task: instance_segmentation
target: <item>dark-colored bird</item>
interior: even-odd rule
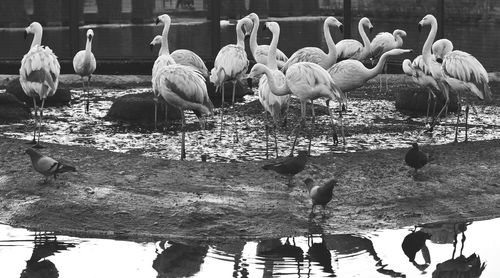
[[[305,169],[305,166],[307,162],[308,151],[298,151],[298,156],[289,158],[281,162],[272,164],[264,165],[261,169],[268,170],[272,170],[280,174],[289,176],[288,184],[290,187],[293,176]]]
[[[425,244],[426,240],[431,238],[431,234],[421,231],[414,231],[405,237],[402,244],[402,248],[407,257],[408,257],[410,262],[414,262],[416,254],[419,250],[428,250]],[[430,263],[430,257],[427,251],[427,253],[422,252],[426,263]]]
[[[77,171],[75,167],[63,164],[47,156],[41,154],[31,148],[27,148],[25,152],[30,156],[33,168],[40,173],[46,177],[45,182],[47,182],[50,176],[54,176],[54,181],[57,177],[57,175],[65,172],[75,172]]]
[[[415,169],[415,176],[417,173],[418,169],[422,168],[425,164],[426,165],[429,160],[429,159],[428,155],[420,150],[419,151],[419,147],[417,143],[412,143],[412,148],[406,153],[405,160],[406,164],[411,167]]]
[[[309,190],[309,194],[311,198],[312,202],[312,207],[310,216],[314,216],[314,207],[317,205],[321,205],[323,208],[323,217],[325,214],[326,206],[331,200],[333,196],[333,189],[337,184],[337,180],[332,179],[321,185],[316,185],[313,179],[307,178],[304,182]]]

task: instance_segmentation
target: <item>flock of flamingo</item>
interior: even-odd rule
[[[234,105],[235,85],[239,82],[258,80],[259,99],[263,107],[276,123],[286,116],[291,95],[298,98],[301,104],[301,120],[294,129],[296,134],[291,153],[293,153],[299,130],[305,126],[307,102],[324,97],[329,108],[330,101],[339,102],[338,116],[344,141],[342,113],[347,105],[346,93],[362,86],[369,80],[382,73],[388,57],[411,52],[411,49],[401,49],[406,31],[397,29],[392,33],[379,33],[371,42],[365,32],[365,27],[371,31],[373,27],[369,19],[365,17],[360,20],[358,27],[363,43],[352,39],[345,39],[335,44],[330,33],[330,26],[342,31],[344,25],[334,17],[327,17],[323,26],[328,53],[317,47],[303,47],[288,57],[277,48],[281,29],[277,22],[266,22],[263,27],[272,33],[271,45],[258,45],[259,16],[252,13],[236,22],[236,44],[225,45],[216,56],[213,69],[208,71],[202,59],[191,50],[179,49],[170,53],[168,45],[168,35],[172,19],[166,14],[157,17],[156,24],[164,24],[162,35],[154,38],[150,45],[162,44],[152,70],[152,85],[155,103],[155,128],[157,120],[157,104],[162,100],[181,111],[182,121],[181,160],[185,159],[185,125],[184,110],[192,110],[198,117],[203,128],[205,117],[213,114],[213,105],[208,95],[205,80],[209,79],[221,92],[223,106],[224,101],[224,83],[232,82],[232,101]],[[468,53],[454,49],[451,41],[444,39],[434,42],[438,26],[436,18],[429,13],[418,24],[419,30],[430,24],[430,32],[423,46],[422,54],[412,61],[406,59],[403,63],[403,70],[416,83],[428,89],[430,99],[438,91],[445,97],[446,103],[438,117],[447,109],[450,91],[456,92],[461,100],[460,92],[468,92],[483,100],[492,99],[487,72],[478,60]],[[57,88],[60,68],[57,58],[49,47],[41,45],[42,26],[34,21],[25,30],[25,35],[31,32],[34,36],[29,52],[21,59],[20,80],[24,92],[34,100],[35,114],[35,126],[32,143],[39,147],[45,98],[54,94]],[[90,28],[87,32],[86,48],[75,55],[73,62],[75,72],[82,77],[83,90],[85,93],[85,78],[89,83],[96,66],[96,61],[91,49],[94,33]],[[250,50],[256,62],[248,74],[249,60],[246,53],[244,39],[250,33]],[[335,140],[336,130],[333,112],[329,109]],[[372,68],[366,68],[363,63],[369,60],[378,63]],[[223,107],[220,112],[221,122],[220,137],[223,130]],[[41,103],[39,114],[35,99],[39,95]],[[89,106],[89,94],[87,89],[86,112]],[[312,122],[314,126],[314,104],[312,108]],[[469,107],[468,102],[465,112],[467,118]],[[466,137],[467,141],[467,121],[466,117]],[[431,128],[437,123],[434,119]]]

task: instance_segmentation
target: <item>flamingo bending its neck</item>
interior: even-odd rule
[[[337,60],[353,59],[363,61],[368,58],[371,54],[371,50],[370,41],[368,37],[365,32],[364,27],[368,28],[370,33],[372,32],[373,26],[368,18],[364,17],[359,20],[358,26],[358,30],[363,42],[363,44],[356,40],[352,39],[344,39],[340,41],[336,44]]]
[[[87,38],[85,50],[80,50],[82,51],[77,52],[73,59],[73,67],[76,74],[80,75],[82,82],[82,87],[85,94],[85,82],[84,78],[87,77],[88,79],[88,87],[90,87],[90,83],[91,77],[96,68],[96,60],[94,55],[92,52],[92,41],[94,37],[94,33],[92,29],[88,29],[86,35]],[[85,110],[87,114],[89,110],[89,91],[87,87],[86,97],[87,97]]]
[[[47,46],[41,46],[43,30],[42,26],[37,22],[32,22],[25,30],[24,36],[26,38],[28,34],[35,34],[29,51],[24,56],[21,62],[21,66],[19,70],[20,74],[20,83],[26,95],[33,98],[35,113],[35,126],[32,143],[37,144],[33,147],[41,147],[40,142],[40,134],[43,121],[43,111],[44,103],[46,98],[55,94],[58,86],[60,70],[60,65],[57,58],[51,49]],[[41,101],[39,120],[37,117],[37,110],[36,97],[40,97]],[[35,140],[37,127],[38,129],[38,141]]]

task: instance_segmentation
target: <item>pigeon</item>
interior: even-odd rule
[[[311,198],[312,202],[312,207],[311,211],[310,216],[314,216],[314,209],[316,205],[321,205],[323,208],[323,217],[325,214],[326,206],[331,200],[333,196],[333,189],[337,184],[337,180],[331,179],[325,183],[321,185],[316,185],[313,179],[309,178],[303,180],[309,190],[309,194]]]
[[[421,231],[414,231],[406,236],[404,239],[402,244],[402,248],[404,252],[409,259],[410,262],[414,262],[416,254],[418,251],[423,250],[423,248],[427,249],[425,244],[426,240],[431,238],[431,234]],[[429,256],[428,254],[424,254],[424,257]],[[428,260],[430,263],[430,256],[426,261]]]
[[[281,162],[272,164],[264,165],[261,169],[268,170],[272,170],[282,175],[287,175],[289,178],[288,185],[291,186],[291,181],[294,175],[304,170],[307,161],[308,151],[298,151],[298,156],[289,158]]]
[[[77,172],[76,168],[72,166],[63,164],[47,156],[41,154],[31,148],[29,148],[24,152],[30,156],[33,168],[38,172],[45,176],[45,183],[49,180],[50,176],[54,176],[54,181],[57,177],[57,175],[65,172]]]
[[[429,160],[429,158],[427,154],[419,150],[419,147],[417,143],[412,143],[412,148],[406,153],[405,160],[406,164],[411,167],[415,169],[415,176],[417,173],[418,169],[422,168],[425,164],[426,165]]]

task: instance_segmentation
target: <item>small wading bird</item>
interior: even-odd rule
[[[269,131],[268,124],[268,113],[270,114],[274,122],[273,126],[274,132],[276,157],[278,157],[278,150],[276,134],[277,123],[286,117],[290,95],[288,94],[281,96],[276,95],[271,92],[268,80],[266,75],[262,75],[259,81],[259,100],[265,110],[266,120],[266,160],[268,157],[268,143]],[[270,47],[268,53],[269,56],[267,66],[271,70],[277,86],[283,86],[285,83],[285,75],[278,69],[276,57],[276,53],[280,32],[280,28],[277,22],[267,22],[263,27],[270,30],[273,35]]]
[[[49,47],[41,45],[42,36],[43,30],[41,25],[37,22],[32,22],[25,30],[24,35],[26,39],[28,33],[35,34],[29,51],[24,56],[21,62],[21,66],[19,70],[20,74],[20,83],[26,95],[33,98],[33,102],[35,111],[35,126],[32,143],[35,144],[34,148],[41,148],[40,141],[40,134],[43,121],[43,111],[44,103],[46,98],[55,94],[59,82],[60,66],[57,58]],[[39,119],[37,115],[38,110],[36,102],[36,97],[40,97],[41,101]],[[38,141],[35,140],[37,127],[38,129]]]
[[[87,77],[88,79],[88,83],[86,95],[86,103],[85,110],[87,114],[89,110],[89,102],[90,94],[89,90],[91,77],[96,68],[96,60],[92,51],[92,42],[94,35],[93,29],[88,29],[86,35],[87,38],[85,50],[80,51],[74,56],[73,61],[73,67],[76,74],[80,75],[82,82],[83,93],[85,94],[85,82],[84,78]]]
[[[232,82],[233,86],[232,93],[232,105],[234,106],[236,83],[241,81],[241,79],[245,78],[249,63],[245,50],[245,45],[244,41],[245,35],[253,24],[250,18],[245,17],[239,20],[236,26],[237,44],[229,44],[220,49],[217,55],[214,63],[214,67],[211,71],[210,80],[216,86],[216,90],[222,89],[221,119],[221,126],[219,139],[222,139],[223,123],[224,88],[224,82]],[[234,127],[236,131],[236,120],[235,118]],[[238,139],[237,132],[236,134],[236,142]],[[244,33],[242,28],[246,29]]]
[[[253,23],[253,27],[250,36],[249,44],[251,52],[257,64],[258,63],[268,65],[269,54],[270,50],[270,45],[258,45],[257,40],[257,34],[259,26],[260,20],[257,14],[251,12],[247,17],[251,19]],[[275,58],[278,69],[281,69],[284,65],[288,58],[280,49],[276,49],[275,54]]]
[[[418,169],[419,169],[426,165],[429,160],[429,158],[427,154],[420,150],[419,151],[419,147],[418,143],[412,143],[412,148],[406,153],[405,157],[405,161],[407,165],[415,169],[414,174],[414,176],[416,176]]]
[[[416,253],[422,250],[422,254],[427,265],[431,263],[429,251],[426,245],[426,240],[431,239],[431,234],[421,231],[414,231],[407,235],[404,239],[402,243],[402,247],[403,251],[408,258],[410,262],[414,262],[415,260]]]
[[[337,180],[332,179],[321,185],[316,185],[313,179],[307,177],[304,182],[309,191],[310,196],[312,201],[312,206],[310,216],[314,218],[314,210],[315,206],[320,205],[323,207],[323,217],[325,216],[326,206],[331,200],[333,196],[333,189],[337,184]]]
[[[364,27],[370,28],[369,29],[370,34],[373,30],[373,26],[368,18],[364,17],[359,20],[358,26],[358,30],[363,42],[363,44],[356,40],[352,39],[344,39],[340,41],[336,44],[337,57],[337,61],[342,60],[349,59],[353,59],[363,61],[370,57],[371,55],[370,41],[365,32]]]
[[[371,51],[371,56],[374,61],[381,58],[384,53],[393,49],[399,48],[403,45],[403,41],[402,37],[404,37],[408,34],[403,30],[395,29],[392,34],[387,32],[382,32],[376,35],[374,39],[372,40],[370,45]],[[382,90],[382,80],[380,77],[380,93]],[[386,76],[386,89],[388,92],[388,81]],[[386,72],[386,67],[384,67],[384,72]]]
[[[29,155],[31,160],[32,165],[35,170],[46,177],[44,183],[48,182],[49,178],[52,176],[54,177],[54,181],[57,177],[57,175],[66,172],[76,172],[76,168],[72,166],[63,164],[47,156],[41,154],[33,149],[29,148],[24,152]]]
[[[284,161],[276,163],[265,165],[261,169],[268,170],[272,170],[282,175],[288,176],[288,186],[292,186],[292,180],[293,176],[299,173],[304,170],[307,161],[308,151],[298,150],[298,156],[294,157],[287,157]]]

